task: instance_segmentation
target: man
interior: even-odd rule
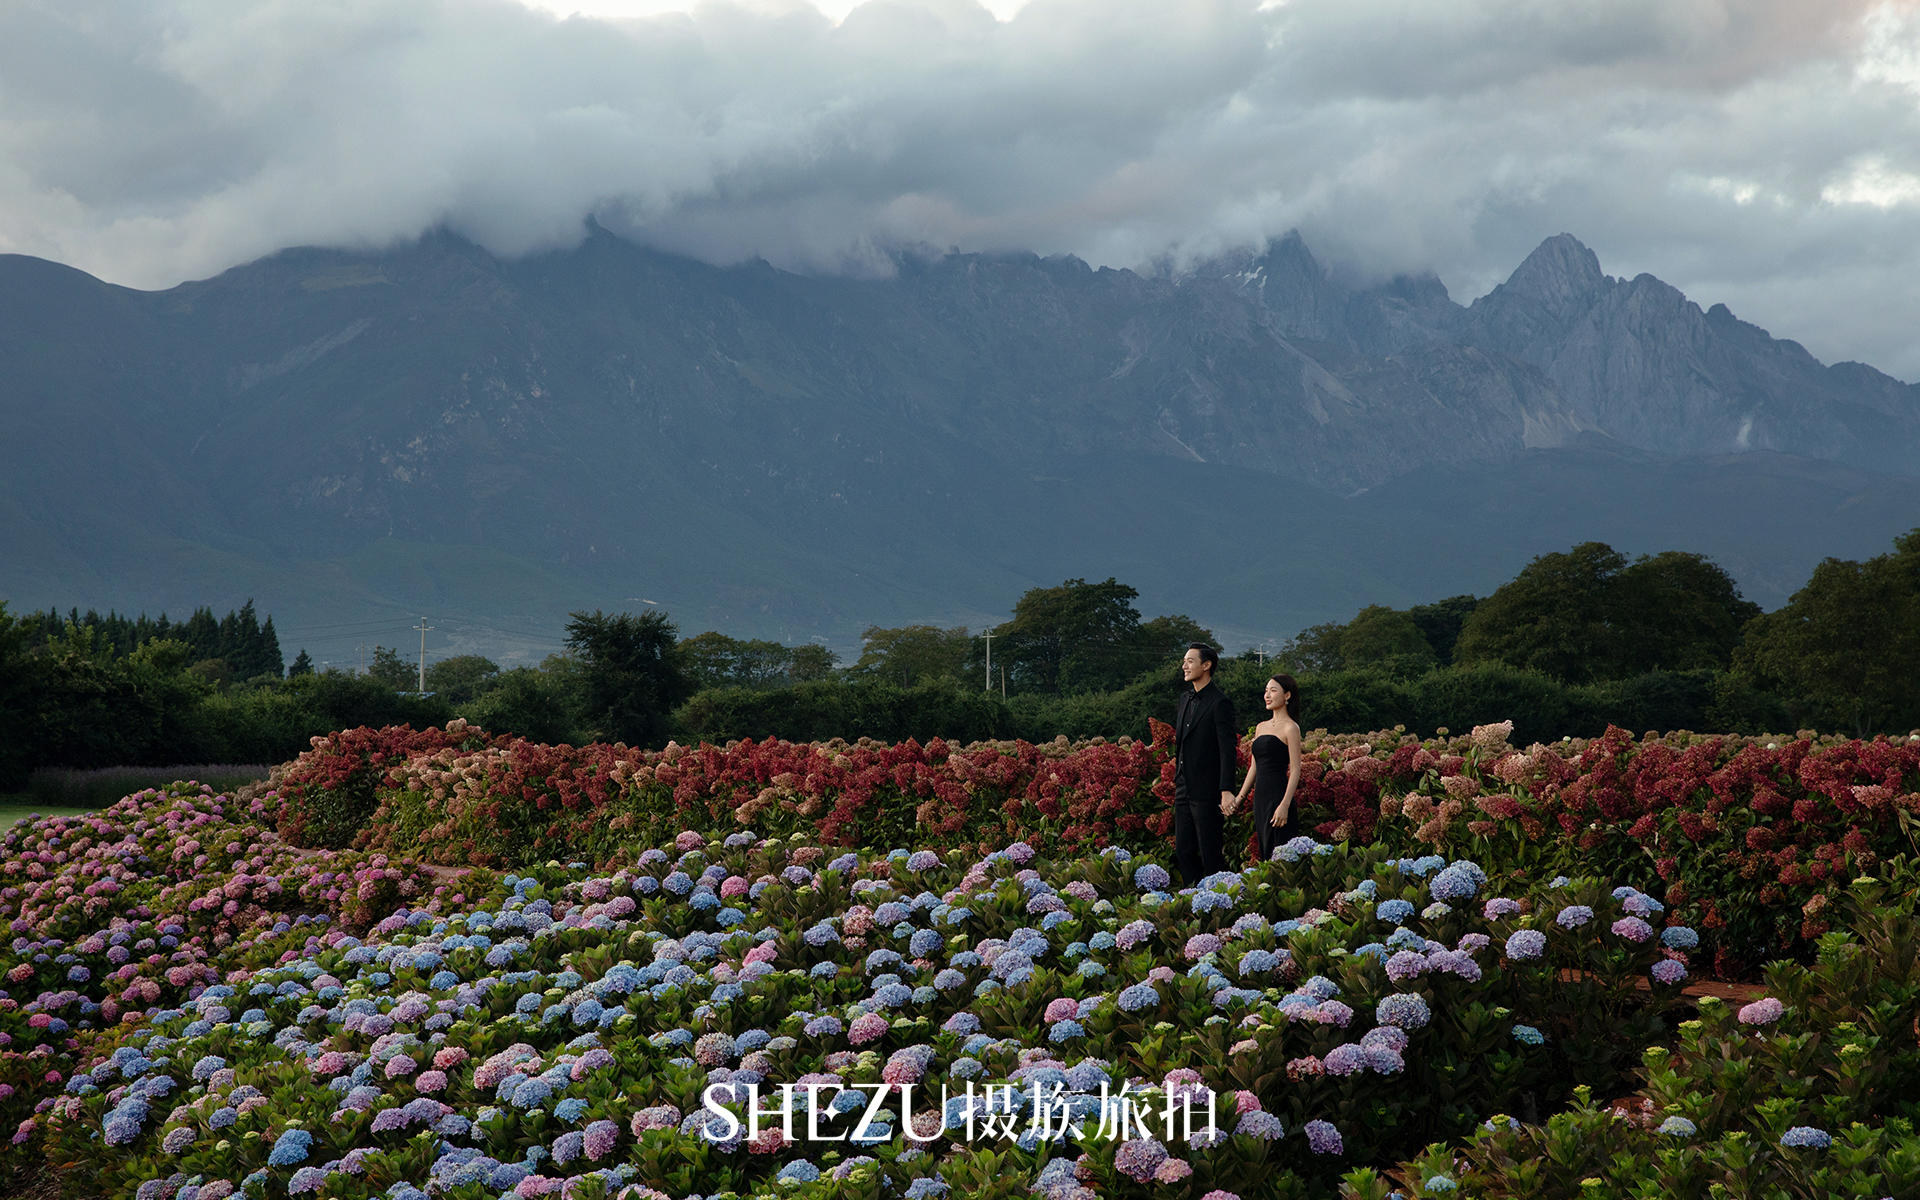
[[[1210,874],[1229,869],[1224,850],[1224,810],[1233,803],[1238,733],[1232,704],[1211,678],[1218,661],[1217,651],[1203,643],[1192,643],[1182,659],[1182,677],[1190,686],[1181,692],[1175,723],[1176,765],[1174,815],[1176,861],[1184,883],[1191,887]]]

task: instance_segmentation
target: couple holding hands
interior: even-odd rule
[[[1237,793],[1230,787],[1237,769],[1238,730],[1231,702],[1213,681],[1218,653],[1205,643],[1192,643],[1183,657],[1181,670],[1188,687],[1181,691],[1175,722],[1175,858],[1184,884],[1191,886],[1209,874],[1230,869],[1224,847],[1224,821],[1253,793],[1253,819],[1262,862],[1299,831],[1294,802],[1300,776],[1301,741],[1296,683],[1290,675],[1276,674],[1268,680],[1263,697],[1269,716],[1254,728],[1250,749],[1252,764]]]

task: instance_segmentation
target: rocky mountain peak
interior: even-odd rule
[[[1544,240],[1516,269],[1500,289],[1561,317],[1585,310],[1606,286],[1607,280],[1593,251],[1570,234],[1562,233]]]
[[[1289,231],[1285,236],[1270,243],[1258,262],[1260,299],[1287,335],[1342,342],[1347,292],[1332,277],[1330,271],[1313,254],[1298,231]]]

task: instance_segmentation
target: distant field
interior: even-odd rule
[[[62,816],[77,815],[94,810],[81,807],[58,807],[34,804],[25,798],[23,794],[16,793],[0,796],[0,831],[9,828],[20,820],[33,815],[46,816]]]
[[[32,775],[24,792],[0,794],[0,823],[7,825],[34,811],[45,815],[67,815],[103,808],[132,793],[186,779],[208,784],[220,791],[228,791],[267,777],[268,764],[178,764],[158,767],[116,767],[87,770],[40,769]]]

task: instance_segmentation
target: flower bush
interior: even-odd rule
[[[451,865],[516,863],[573,857],[610,862],[625,847],[660,842],[682,828],[748,828],[837,846],[914,844],[980,852],[1022,837],[1047,853],[1064,846],[1155,848],[1170,836],[1172,781],[1169,727],[1154,721],[1152,740],[950,743],[740,742],[646,752],[623,746],[550,746],[489,736],[458,721],[446,730],[359,730],[333,735],[272,776],[282,834],[299,845],[364,847]],[[1311,734],[1306,744],[1298,803],[1306,828],[1323,840],[1379,843],[1405,855],[1435,852],[1510,865],[1540,875],[1596,875],[1636,887],[1699,933],[1710,968],[1724,978],[1746,978],[1772,956],[1808,958],[1845,883],[1890,856],[1920,849],[1920,738],[1864,740],[1675,736],[1637,740],[1616,727],[1598,739],[1514,748],[1505,722],[1426,742],[1393,731],[1364,737]]]
[[[273,800],[145,792],[87,823],[42,821],[9,836],[8,881],[48,868],[18,922],[48,922],[3,960],[20,996],[5,1013],[19,1059],[15,1150],[68,1164],[65,1187],[83,1195],[649,1195],[783,1194],[867,1182],[921,1195],[1023,1194],[1036,1186],[1114,1194],[1326,1195],[1352,1163],[1394,1158],[1502,1111],[1552,1113],[1581,1079],[1606,1088],[1623,1079],[1619,1058],[1658,1037],[1678,990],[1649,983],[1652,967],[1685,953],[1614,932],[1640,893],[1589,882],[1505,890],[1505,905],[1467,903],[1496,886],[1478,865],[1296,839],[1284,860],[1214,877],[1188,893],[1139,889],[1163,878],[1120,847],[1057,862],[1019,841],[988,853],[852,853],[740,831],[718,839],[687,830],[609,874],[555,864],[406,897],[370,926],[350,931],[338,851],[302,857],[267,828]],[[729,1112],[745,1114],[745,1084],[812,1083],[856,1088],[804,1114],[840,1142],[727,1129],[703,1101],[716,1084]],[[1103,1088],[1160,1112],[1171,1099],[1211,1103],[1218,1130],[1100,1139]],[[1030,1109],[1037,1097],[1086,1122],[1079,1136],[968,1137]],[[102,873],[122,881],[115,912],[48,908],[71,883]],[[918,1112],[896,1089],[945,1082],[961,1103]],[[1537,955],[1512,961],[1500,949],[1526,930],[1546,937]],[[1552,918],[1575,901],[1603,915],[1569,929]],[[398,868],[375,856],[352,863],[363,880]],[[1421,909],[1392,922],[1376,910],[1396,898]],[[189,911],[226,923],[195,933]]]
[[[273,804],[262,798],[243,803],[198,786],[141,792],[97,813],[20,823],[0,838],[0,918],[11,932],[0,999],[0,1119],[17,1125],[46,1087],[62,1083],[89,1046],[138,1028],[152,1014],[230,976],[298,956],[330,930],[363,930],[405,902],[427,908],[467,900],[418,865],[360,852],[303,851],[283,843],[273,831]]]
[[[1582,1087],[1569,1110],[1536,1124],[1495,1116],[1463,1144],[1436,1145],[1395,1171],[1350,1177],[1343,1191],[1354,1200],[1470,1194],[1490,1200],[1608,1196],[1774,1196],[1813,1200],[1920,1195],[1920,1052],[1914,1023],[1920,1016],[1920,930],[1912,916],[1912,876],[1907,872],[1897,887],[1876,879],[1860,880],[1838,906],[1852,910],[1843,927],[1823,934],[1811,966],[1780,962],[1768,967],[1765,998],[1738,1008],[1711,997],[1701,1000],[1696,1018],[1681,1023],[1677,1043],[1646,1048],[1637,1103],[1601,1105]]]
[[[1499,726],[1439,744],[1399,746],[1383,758],[1351,738],[1310,742],[1315,829],[1261,862],[1177,890],[1164,862],[1165,749],[1149,743],[947,746],[741,744],[648,754],[621,747],[539,747],[462,728],[327,740],[239,798],[191,785],[137,794],[96,815],[28,821],[1,836],[0,1105],[16,1165],[51,1164],[66,1195],[204,1200],[228,1196],[652,1198],[779,1196],[1183,1197],[1594,1194],[1901,1195],[1917,1186],[1920,946],[1909,899],[1920,879],[1890,843],[1821,880],[1821,931],[1797,927],[1808,962],[1769,965],[1762,994],[1687,1010],[1686,986],[1727,951],[1691,914],[1720,912],[1722,937],[1771,903],[1755,891],[1682,899],[1597,820],[1529,841],[1522,822],[1604,767],[1568,772],[1606,740],[1564,747],[1522,773]],[[1796,776],[1826,781],[1906,768],[1906,751],[1835,742],[1799,755]],[[1442,809],[1538,786],[1541,806],[1464,837]],[[371,815],[349,850],[292,844],[337,816],[340,795]],[[744,1124],[782,1083],[798,1087],[794,1126]],[[511,874],[400,858],[406,848],[510,866]],[[1670,745],[1626,741],[1594,761],[1635,762]],[[1415,779],[1394,813],[1378,796],[1396,778]],[[1610,879],[1581,868],[1612,855],[1622,866]],[[1624,1110],[1590,1102],[1634,1091]]]

